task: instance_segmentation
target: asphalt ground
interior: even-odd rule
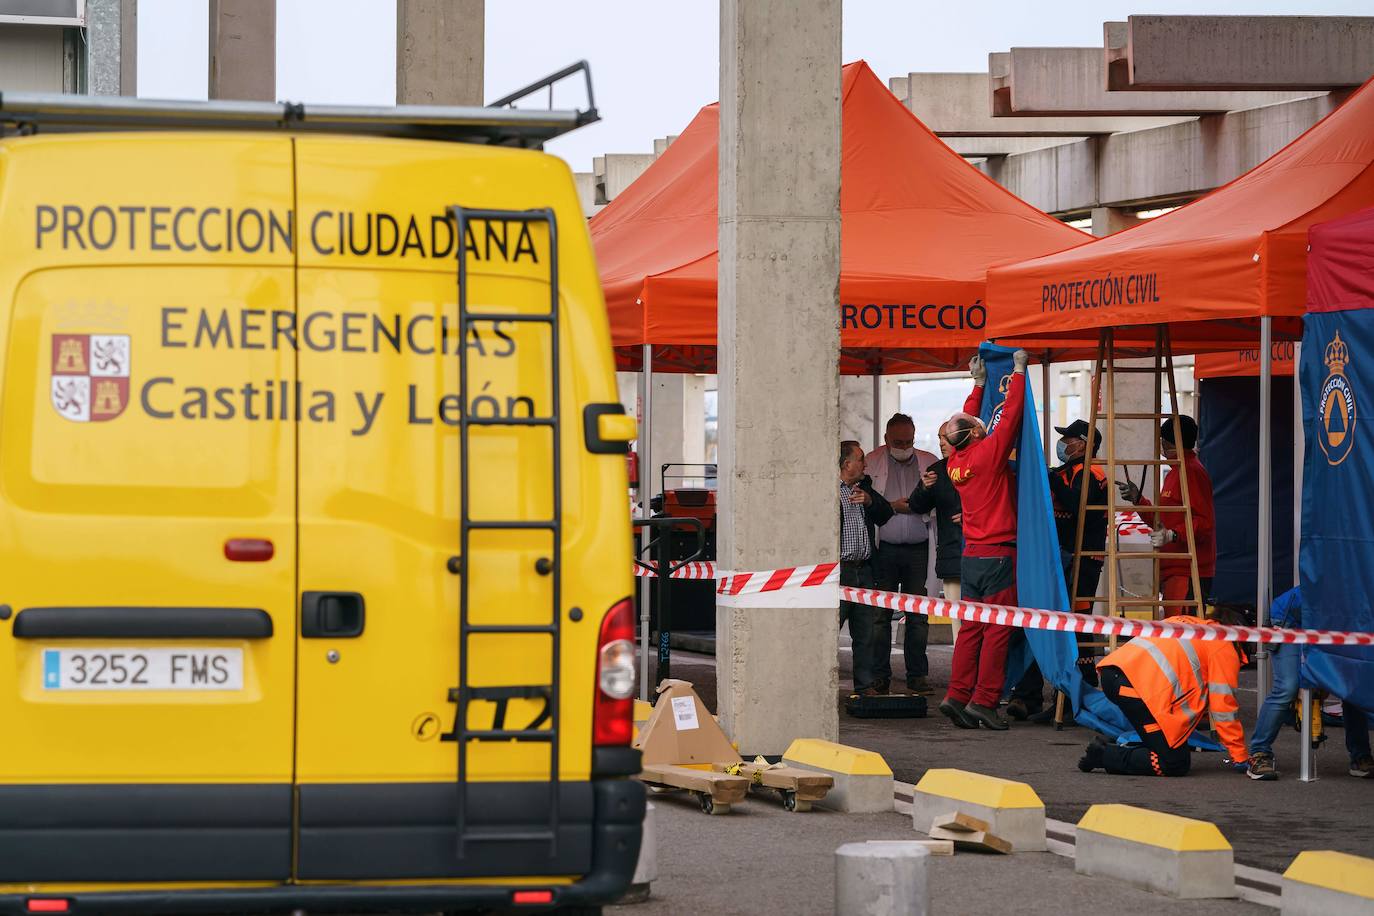
[[[1082,774],[1075,765],[1094,733],[1080,726],[1057,731],[1052,727],[1013,722],[1008,732],[958,730],[934,709],[948,683],[952,645],[931,645],[928,652],[933,688],[929,717],[921,719],[853,719],[840,712],[840,742],[882,753],[899,781],[917,783],[928,768],[958,768],[1028,782],[1043,799],[1048,817],[1074,824],[1094,803],[1120,802],[1214,822],[1232,844],[1237,863],[1282,873],[1300,851],[1326,848],[1374,858],[1374,780],[1347,776],[1347,757],[1340,728],[1328,729],[1329,741],[1316,755],[1317,782],[1298,782],[1299,734],[1287,728],[1274,745],[1281,779],[1262,783],[1222,767],[1220,753],[1196,753],[1189,776],[1172,779]],[[716,710],[715,662],[712,656],[674,650],[672,676],[693,682],[709,709]],[[1242,671],[1239,699],[1247,737],[1256,713],[1255,673]],[[839,657],[842,697],[852,686],[848,638],[842,633]],[[894,684],[905,679],[900,647],[893,655]]]
[[[653,795],[657,818],[658,872],[649,900],[635,905],[608,908],[607,912],[624,916],[731,916],[735,914],[834,914],[835,850],[844,843],[886,839],[917,839],[908,814],[847,815],[816,809],[806,813],[786,813],[774,798],[750,798],[722,816],[705,816],[691,798],[680,795]],[[1064,914],[1227,916],[1274,913],[1270,908],[1240,901],[1176,901],[1114,880],[1076,875],[1072,860],[1052,853],[1020,853],[1009,856],[959,851],[952,857],[932,856],[927,861],[931,913],[946,916],[1060,916]]]

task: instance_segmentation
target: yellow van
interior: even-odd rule
[[[587,119],[586,113],[466,109],[365,110],[251,103],[165,103],[9,95],[0,96],[0,372],[0,913],[172,913],[566,908],[595,911],[629,884],[637,856],[645,800],[630,742],[634,680],[625,453],[635,425],[618,404],[607,324],[586,226],[567,166],[530,147]]]

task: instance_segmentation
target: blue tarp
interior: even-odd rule
[[[1018,515],[1017,556],[1018,605],[1038,609],[1069,611],[1070,605],[1063,574],[1035,400],[1028,384],[1021,433],[1016,451]],[[1019,681],[1033,656],[1046,680],[1069,697],[1077,721],[1115,739],[1131,729],[1123,714],[1101,691],[1086,684],[1077,669],[1078,649],[1075,634],[1037,629],[1025,629],[1026,640],[1009,654],[1007,690]],[[1005,391],[1003,381],[1012,373],[1012,349],[985,343],[979,348],[989,373],[980,417],[991,429],[999,417]]]
[[[1374,515],[1367,510],[1374,496],[1374,309],[1359,309],[1306,314],[1299,369],[1304,420],[1305,450],[1300,553],[1300,579],[1303,602],[1303,624],[1306,628],[1374,632]],[[1328,690],[1366,710],[1374,710],[1374,647],[1309,646],[1304,650],[1303,682]]]

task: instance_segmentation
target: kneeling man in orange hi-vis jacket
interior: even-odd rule
[[[1239,671],[1246,658],[1239,642],[1143,637],[1137,637],[1106,656],[1098,665],[1101,686],[1108,698],[1120,708],[1140,738],[1140,745],[1118,746],[1096,738],[1077,765],[1084,773],[1104,768],[1108,773],[1130,775],[1183,776],[1189,772],[1191,756],[1187,741],[1208,713],[1217,736],[1229,753],[1224,763],[1243,773],[1248,755],[1236,695]],[[1181,615],[1167,618],[1166,622],[1219,626],[1223,621]]]

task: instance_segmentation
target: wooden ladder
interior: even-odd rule
[[[1070,606],[1076,608],[1081,567],[1083,558],[1102,558],[1107,586],[1105,599],[1109,616],[1125,616],[1128,608],[1149,607],[1155,619],[1186,611],[1202,618],[1204,609],[1195,542],[1187,463],[1184,459],[1173,360],[1168,327],[1162,324],[1155,328],[1154,366],[1115,366],[1115,328],[1100,330],[1090,409],[1088,442],[1085,454],[1085,475],[1093,464],[1106,468],[1108,501],[1106,505],[1089,504],[1089,486],[1082,486],[1076,526],[1075,549],[1070,586]],[[1186,538],[1183,551],[1122,551],[1116,516],[1116,469],[1125,469],[1129,481],[1132,467],[1141,467],[1142,485],[1149,469],[1155,468],[1152,505],[1132,507],[1156,529],[1161,512],[1184,512]],[[1153,413],[1117,411],[1115,396],[1115,374],[1150,374],[1155,380]],[[1154,449],[1151,458],[1123,457],[1118,454],[1116,428],[1118,422],[1152,422]],[[1193,599],[1164,600],[1161,596],[1161,560],[1189,559]],[[1150,597],[1122,597],[1121,561],[1152,561],[1152,592]],[[1109,529],[1104,551],[1084,551],[1081,546],[1088,511],[1107,511]],[[1177,466],[1182,488],[1181,506],[1160,507],[1163,469]],[[1162,458],[1160,427],[1166,419],[1174,424],[1174,440],[1179,446],[1175,460]],[[1080,648],[1115,650],[1118,639],[1112,634],[1106,642],[1082,642]],[[1094,454],[1098,420],[1106,419],[1102,457]],[[1056,696],[1055,725],[1061,728],[1064,718],[1064,694]],[[1163,410],[1162,382],[1168,378],[1169,412]],[[1105,403],[1105,418],[1098,406]]]

